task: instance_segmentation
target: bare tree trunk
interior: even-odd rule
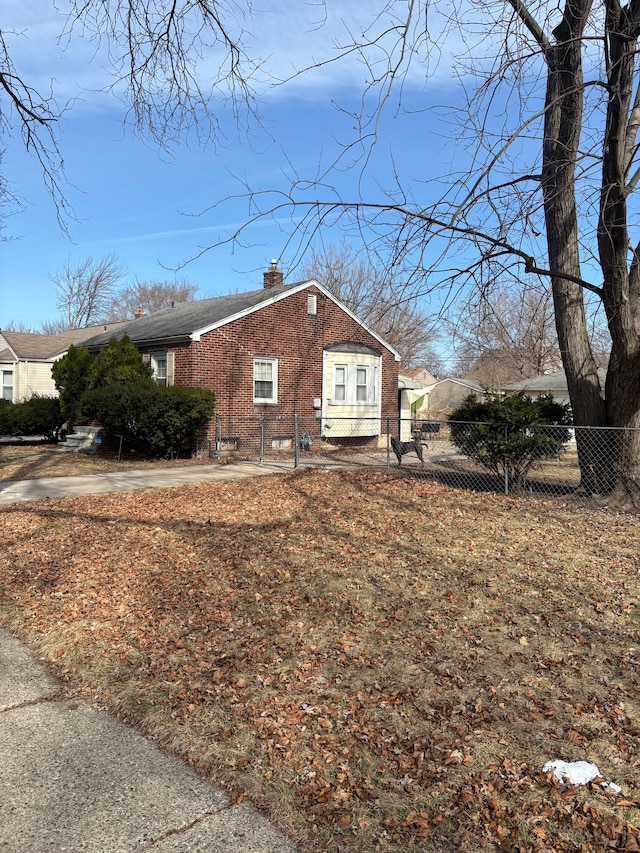
[[[638,355],[621,363],[617,356],[613,354],[607,371],[606,391],[608,422],[615,428],[608,431],[605,452],[614,480],[612,500],[616,505],[640,508],[640,409],[638,401],[638,390],[640,386],[640,365]]]
[[[590,346],[585,315],[582,288],[571,282],[556,280],[553,285],[557,332],[571,401],[574,424],[578,426],[588,425],[590,429],[575,431],[581,476],[581,486],[587,494],[606,493],[611,489],[610,464],[603,445],[604,435],[599,429],[607,425],[606,413],[595,360]]]
[[[563,276],[568,275],[580,280],[579,231],[575,191],[575,171],[581,131],[583,103],[582,37],[592,0],[578,0],[574,4],[568,3],[562,23],[553,32],[556,43],[543,45],[548,67],[542,181],[549,263],[552,274],[552,285],[558,340],[567,380],[575,425],[602,426],[606,425],[606,413],[598,378],[596,361],[591,348],[586,319],[583,287]],[[578,452],[583,487],[590,493],[602,490],[602,472],[597,451],[588,431],[578,430]]]
[[[605,38],[608,51],[607,78],[607,112],[603,143],[602,182],[598,231],[598,250],[604,278],[603,299],[612,341],[612,350],[606,384],[607,419],[610,426],[624,428],[622,432],[611,431],[607,448],[611,452],[609,464],[615,484],[614,499],[640,508],[640,339],[639,333],[640,289],[637,248],[632,253],[632,261],[629,267],[630,242],[629,238],[627,199],[637,180],[630,172],[635,153],[640,104],[637,90],[634,101],[635,61],[640,23],[640,10],[632,4],[623,9],[615,0],[606,0]]]

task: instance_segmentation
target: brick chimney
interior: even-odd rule
[[[284,277],[282,271],[279,270],[277,265],[278,261],[275,259],[271,260],[269,269],[263,273],[264,284],[264,288],[270,288],[280,286],[282,286],[284,282]]]
[[[137,319],[145,315],[145,312],[143,308],[139,308],[134,315],[135,319]]]

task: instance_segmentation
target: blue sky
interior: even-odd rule
[[[174,270],[247,220],[247,201],[228,198],[243,192],[238,176],[256,189],[287,188],[285,174],[293,169],[310,178],[320,163],[329,163],[336,153],[336,140],[351,139],[353,121],[335,109],[334,102],[356,107],[365,73],[355,65],[333,65],[262,95],[263,128],[254,127],[250,139],[236,129],[231,113],[221,108],[218,114],[227,137],[225,146],[201,148],[192,138],[166,154],[124,125],[125,107],[120,98],[94,92],[107,81],[106,60],[91,44],[72,39],[64,51],[56,39],[65,21],[46,0],[9,0],[5,15],[17,30],[7,42],[18,70],[34,85],[46,91],[52,76],[59,101],[79,95],[79,99],[59,123],[58,138],[68,181],[64,190],[77,218],[69,222],[70,239],[60,229],[36,161],[24,151],[19,136],[2,140],[6,151],[1,169],[24,204],[24,210],[6,221],[4,235],[11,239],[0,244],[0,328],[12,322],[34,327],[57,316],[55,288],[49,278],[68,258],[73,262],[115,254],[127,272],[123,284],[133,279],[169,281],[178,276],[197,285],[200,298],[261,287],[262,271],[275,256],[290,280],[296,280],[296,271],[290,269],[293,251],[284,249],[293,229],[290,220],[258,222],[244,234],[244,247],[221,246]],[[360,0],[342,0],[331,5],[334,17],[320,30],[314,27],[319,7],[290,0],[278,0],[278,17],[266,12],[255,24],[260,34],[258,51],[270,63],[264,72],[284,76],[313,57],[328,56],[343,19],[352,24],[364,15]],[[392,108],[385,113],[368,193],[376,194],[375,181],[389,179],[389,152],[393,150],[395,166],[408,178],[432,180],[445,171],[450,148],[430,112],[395,117]],[[451,102],[456,95],[445,57],[427,84],[420,69],[407,81],[406,102],[420,107]],[[332,176],[338,190],[355,195],[355,172]],[[438,186],[423,185],[425,196],[439,194]],[[340,234],[324,237],[330,242],[339,242]]]

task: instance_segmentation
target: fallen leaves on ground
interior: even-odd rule
[[[54,665],[76,691],[127,717],[209,777],[260,806],[306,850],[321,851],[567,851],[640,850],[640,703],[638,694],[640,529],[636,517],[607,511],[583,511],[557,503],[466,492],[374,472],[316,470],[245,481],[7,506],[0,511],[2,541],[0,619]],[[553,758],[593,761],[623,792],[613,796],[596,780],[584,788],[566,787],[540,769]]]
[[[26,442],[22,444],[8,444],[0,445],[0,481],[27,480],[53,477],[86,475],[128,471],[142,469],[203,464],[219,464],[211,460],[194,458],[171,460],[159,460],[149,459],[137,453],[124,453],[121,459],[117,458],[117,453],[108,451],[97,453],[81,453],[60,451],[55,444],[31,443]]]

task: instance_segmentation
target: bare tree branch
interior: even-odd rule
[[[403,284],[385,267],[375,267],[368,259],[360,257],[347,242],[343,241],[340,245],[314,246],[307,257],[301,271],[302,278],[315,278],[399,353],[403,367],[422,366],[427,365],[434,373],[440,360],[435,349],[437,336],[434,330],[434,319],[412,298],[402,299]]]
[[[194,299],[198,289],[196,285],[192,284],[185,279],[181,279],[171,282],[140,281],[136,279],[132,283],[118,290],[112,297],[110,305],[106,309],[105,319],[110,322],[120,321],[130,319],[140,310],[150,314],[178,303],[190,301]]]
[[[254,83],[261,70],[261,59],[250,57],[243,46],[248,37],[246,28],[252,5],[233,0],[105,0],[73,0],[63,36],[67,42],[67,50],[73,50],[76,38],[93,39],[98,54],[104,46],[112,67],[111,89],[128,100],[136,131],[151,138],[163,149],[169,148],[187,133],[194,131],[202,143],[219,143],[225,139],[219,116],[230,109],[239,128],[259,119]],[[20,72],[14,67],[5,37],[11,30],[0,31],[0,131],[6,134],[20,132],[25,147],[40,165],[45,185],[53,201],[60,226],[66,231],[74,212],[67,200],[63,159],[57,138],[57,121],[72,104],[58,105],[52,93],[45,97],[29,84],[26,72]],[[4,200],[17,201],[3,185]],[[65,20],[61,13],[61,29]]]
[[[152,137],[163,148],[168,147],[189,130],[194,130],[204,142],[220,142],[224,137],[219,118],[221,111],[231,109],[238,126],[257,118],[254,82],[262,63],[248,54],[244,46],[252,4],[225,0],[128,0],[74,0],[68,20],[68,34],[73,37],[78,29],[100,41],[106,39],[114,72],[116,89],[124,86],[137,130]]]
[[[15,130],[20,133],[25,147],[35,158],[41,169],[45,185],[52,199],[60,227],[67,233],[68,222],[73,216],[73,210],[67,201],[63,187],[65,182],[63,158],[59,149],[55,133],[55,125],[66,108],[61,109],[51,95],[45,97],[28,84],[14,66],[8,51],[4,32],[0,30],[0,132],[8,136]],[[3,183],[1,194],[3,203],[20,207],[20,202],[7,184]]]
[[[113,254],[96,261],[91,257],[76,263],[68,259],[61,268],[49,277],[55,285],[57,293],[57,307],[61,313],[61,319],[68,329],[80,328],[105,321],[117,286],[125,271]]]

